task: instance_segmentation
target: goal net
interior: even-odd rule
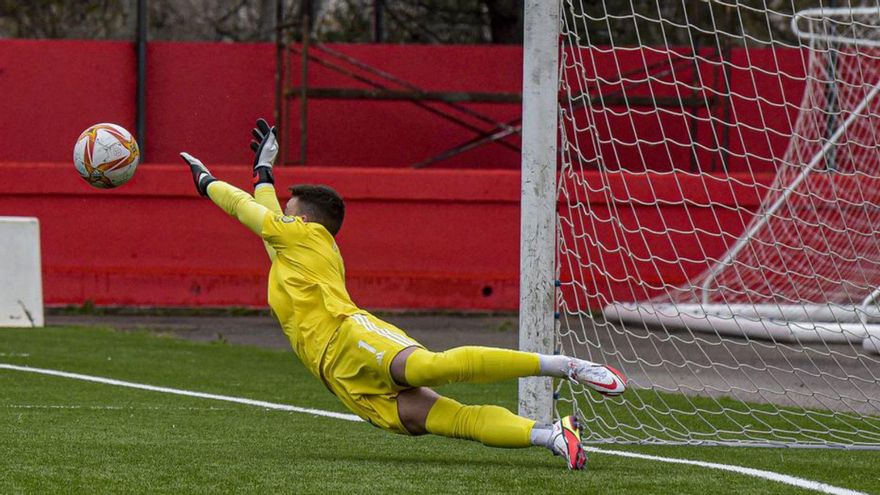
[[[824,8],[818,3],[771,0],[761,2],[562,1],[559,22],[559,64],[557,242],[556,340],[560,351],[619,367],[631,380],[631,391],[621,398],[602,399],[566,382],[557,384],[556,413],[580,413],[590,442],[880,447],[880,178],[880,6]]]

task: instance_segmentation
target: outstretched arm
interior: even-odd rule
[[[254,197],[255,201],[259,204],[270,210],[274,215],[282,215],[282,210],[277,198],[273,184],[263,183],[265,184],[257,184],[255,188]],[[264,246],[268,255],[269,255],[270,260],[274,261],[277,255],[276,251],[266,242],[264,242]]]
[[[257,203],[269,209],[276,215],[283,214],[274,186],[273,166],[278,153],[278,148],[275,127],[270,127],[264,119],[260,118],[256,122],[256,127],[251,131],[254,138],[249,145],[256,155],[253,163],[254,197]],[[271,260],[275,260],[276,252],[268,243],[264,243],[265,248]]]
[[[255,187],[254,198],[257,202],[259,204],[270,210],[274,214],[279,215],[284,214],[276,195],[276,191],[273,184],[263,184],[259,184]]]
[[[251,131],[254,138],[249,145],[256,155],[253,164],[253,175],[255,188],[254,197],[258,203],[270,209],[274,214],[281,215],[283,211],[277,198],[274,186],[273,166],[278,154],[277,134],[276,127],[270,127],[266,120],[261,118],[256,121],[256,127]]]
[[[187,153],[181,153],[181,156],[190,168],[196,188],[201,195],[208,197],[230,215],[234,216],[254,233],[262,237],[262,226],[267,215],[273,215],[269,209],[257,203],[249,194],[222,181],[218,181],[198,159]]]
[[[257,203],[255,199],[245,192],[227,183],[220,181],[215,181],[207,186],[207,195],[218,206],[229,214],[236,217],[240,222],[257,235],[261,235],[265,216],[274,214],[267,208]]]

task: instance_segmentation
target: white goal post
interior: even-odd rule
[[[580,2],[526,2],[524,59],[521,349],[556,350],[619,367],[631,380],[631,390],[621,398],[604,399],[560,380],[551,391],[520,388],[520,412],[535,412],[537,402],[552,403],[555,415],[579,413],[588,442],[713,445],[880,448],[880,93],[880,5],[830,8],[820,2],[658,2],[651,0]],[[548,270],[535,250],[553,250],[556,286],[553,306],[540,297],[548,284]],[[535,182],[535,166],[554,172],[555,197],[546,199],[547,183]],[[552,43],[558,56],[553,70],[537,71]],[[556,216],[553,234],[536,227],[550,212]],[[554,31],[534,27],[540,23],[559,8]],[[551,120],[557,130],[538,132],[537,118]],[[552,86],[558,101],[537,97]],[[555,159],[540,160],[552,146]]]
[[[523,144],[522,149],[520,271],[520,299],[519,322],[520,350],[552,354],[555,347],[555,231],[556,172],[557,140],[558,46],[559,4],[555,1],[525,0],[522,128]],[[544,377],[528,377],[519,380],[519,414],[544,423],[550,423],[553,415],[552,402],[552,379]]]

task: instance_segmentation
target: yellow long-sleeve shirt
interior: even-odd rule
[[[245,192],[222,181],[214,181],[208,187],[208,194],[212,201],[263,239],[272,258],[268,287],[268,301],[297,355],[312,373],[323,380],[320,371],[321,360],[330,339],[347,316],[364,312],[353,303],[345,287],[345,274],[343,261],[333,237],[322,225],[282,214],[272,186],[261,186],[257,193],[263,205]]]

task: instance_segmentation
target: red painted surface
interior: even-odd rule
[[[46,161],[71,162],[74,142],[81,132],[91,125],[100,122],[116,123],[134,131],[135,66],[135,52],[132,43],[118,42],[47,41],[5,39],[0,42],[0,161]],[[40,128],[38,133],[26,138],[27,129]]]
[[[74,140],[84,128],[99,122],[114,122],[135,132],[135,52],[132,44],[121,42],[21,40],[0,40],[0,92],[4,95],[0,119],[0,161],[69,161]],[[147,50],[148,65],[145,154],[148,162],[173,162],[182,148],[198,154],[207,163],[233,163],[249,161],[249,132],[257,116],[272,117],[275,103],[275,49],[273,44],[151,42]],[[474,137],[473,133],[434,115],[412,103],[311,100],[308,106],[308,165],[324,166],[408,167]],[[461,46],[332,45],[337,49],[430,91],[501,91],[519,93],[521,86],[521,49],[512,47]],[[476,149],[443,164],[447,167],[493,168],[519,168],[519,153],[495,144]],[[314,63],[309,65],[309,85],[319,87],[363,88],[367,86]],[[520,113],[520,105],[471,104],[463,106],[498,120],[517,119]],[[299,157],[299,102],[292,101],[289,131],[291,156]],[[10,138],[21,135],[22,126],[38,123],[47,139],[36,147],[30,140]],[[456,117],[487,131],[491,126],[454,110]],[[291,57],[292,85],[299,85],[299,57]]]
[[[769,174],[756,175],[739,174],[729,177],[721,175],[659,174],[638,175],[617,172],[605,174],[589,173],[575,178],[565,178],[564,189],[574,191],[576,181],[584,181],[587,186],[579,188],[579,198],[570,193],[560,205],[560,227],[562,232],[560,278],[568,307],[583,310],[600,308],[610,302],[646,300],[662,294],[673,286],[684,286],[709,267],[708,259],[719,259],[746,229],[774,177]]]
[[[406,167],[423,161],[474,138],[477,134],[447,120],[440,118],[411,102],[316,100],[308,101],[308,128],[307,163],[311,165],[371,167]],[[384,45],[332,45],[332,49],[337,50],[428,91],[499,92],[520,93],[522,86],[522,49],[514,46]],[[434,166],[446,168],[497,168],[520,169],[520,156],[518,152],[495,143],[473,149]],[[354,81],[318,64],[308,64],[309,86],[369,89],[368,85]],[[480,104],[459,105],[499,122],[518,121],[522,113],[520,104]],[[495,126],[433,101],[426,106],[444,111],[484,132],[492,131]],[[292,157],[299,154],[299,100],[294,100],[291,106],[290,137]],[[301,80],[299,57],[293,57],[291,67],[292,84],[298,86]],[[311,53],[338,64],[342,63],[312,48]],[[343,62],[342,65],[362,76],[376,78]],[[519,147],[520,137],[515,134],[505,140]],[[401,85],[389,84],[390,89],[403,89]]]
[[[737,125],[726,137],[721,124],[711,127],[705,110],[694,120],[646,107],[636,108],[645,114],[625,112],[626,107],[602,107],[598,95],[621,94],[620,74],[627,76],[626,95],[635,97],[690,98],[696,95],[679,93],[672,82],[691,83],[695,75],[691,64],[682,65],[673,73],[663,74],[670,58],[659,52],[596,48],[579,54],[586,78],[601,76],[602,83],[592,82],[588,88],[593,100],[591,110],[579,109],[575,120],[580,132],[579,144],[590,169],[597,167],[592,137],[597,137],[606,169],[651,170],[689,169],[691,165],[691,125],[699,147],[696,160],[704,170],[722,171],[721,154],[712,151],[720,145],[731,151],[727,171],[770,171],[783,152],[803,91],[803,52],[789,49],[733,50],[729,62],[729,89],[725,87],[714,64],[701,63],[698,72],[703,84],[717,92],[733,94],[729,118],[720,97],[713,100],[712,90],[695,96],[709,101],[714,118]],[[4,96],[0,113],[0,161],[69,161],[73,141],[85,127],[98,122],[116,122],[134,132],[134,46],[127,42],[0,40],[0,91]],[[249,160],[249,130],[257,116],[271,117],[274,109],[274,44],[153,42],[148,45],[148,64],[145,151],[148,162],[172,163],[183,148],[198,154],[208,163],[237,163]],[[432,114],[410,102],[323,100],[311,99],[308,105],[307,165],[393,168],[410,166],[473,138],[474,133]],[[332,48],[428,91],[521,92],[522,54],[520,47],[393,45],[342,45]],[[519,169],[519,154],[498,144],[485,145],[436,165],[443,168]],[[318,63],[310,63],[308,79],[310,87],[369,88],[367,84],[339,74]],[[521,110],[517,104],[469,104],[461,106],[499,121],[517,121]],[[287,130],[292,158],[299,157],[299,101],[292,99]],[[22,126],[38,123],[45,140],[38,146],[20,137]],[[377,77],[313,48],[312,53],[363,77]],[[458,111],[445,108],[459,119],[488,132],[493,126]],[[295,53],[291,58],[291,85],[300,84],[300,59]],[[643,67],[660,63],[649,79]],[[385,82],[390,89],[402,89],[402,85]],[[518,146],[519,138],[509,137],[509,142]]]
[[[16,179],[0,182],[0,215],[36,216],[40,218],[45,300],[50,305],[81,304],[152,306],[264,306],[268,261],[260,241],[211,203],[195,194],[188,174],[178,164],[144,166],[124,188],[106,191],[92,189],[74,173],[71,165],[54,163],[0,163],[0,175]],[[278,170],[278,185],[316,181],[336,187],[347,200],[347,217],[338,241],[346,261],[349,289],[356,302],[368,308],[438,308],[508,310],[518,307],[519,173],[512,171],[428,171],[303,167]],[[726,181],[679,175],[642,176],[588,173],[582,177],[595,190],[608,183],[610,193],[590,193],[583,204],[597,219],[590,229],[604,246],[628,245],[638,254],[635,259],[577,241],[581,259],[605,260],[582,274],[591,295],[618,293],[627,286],[604,277],[602,269],[617,277],[637,272],[645,283],[682,283],[699,269],[699,263],[678,264],[678,258],[697,258],[702,250],[716,257],[743,227],[732,213],[719,219],[703,205],[710,199],[748,211],[758,206],[757,194],[746,184],[732,189]],[[213,166],[214,173],[241,187],[248,187],[250,177],[246,166]],[[652,231],[671,221],[673,226],[692,233],[669,237]],[[626,229],[606,220],[612,207],[617,211]],[[668,205],[659,212],[649,204],[658,199]],[[693,222],[683,213],[686,204]],[[748,177],[737,178],[748,185]]]
[[[91,188],[73,172],[72,165],[52,163],[0,163],[0,173],[16,180],[0,182],[0,215],[36,216],[40,218],[45,302],[52,305],[92,302],[103,305],[168,306],[264,306],[268,265],[261,241],[207,200],[197,196],[182,165],[143,166],[126,186],[109,192]],[[322,182],[337,188],[347,201],[347,217],[338,241],[347,265],[350,292],[357,303],[371,308],[423,308],[508,309],[517,307],[519,190],[518,173],[507,171],[405,171],[386,169],[341,169],[289,168],[278,171],[277,183]],[[250,179],[247,167],[215,166],[211,171],[237,185],[248,188]]]
[[[41,219],[45,299],[48,304],[78,304],[190,306],[264,306],[267,262],[260,242],[211,204],[195,195],[187,175],[175,164],[182,149],[202,158],[219,175],[242,187],[248,185],[249,131],[255,117],[272,115],[274,98],[274,47],[270,44],[150,43],[149,53],[146,160],[129,186],[113,191],[94,191],[75,175],[69,162],[74,141],[82,129],[97,122],[116,122],[134,131],[134,48],[123,42],[0,40],[0,174],[0,215],[33,215]],[[348,198],[349,213],[339,241],[347,263],[350,290],[358,304],[373,308],[515,309],[518,304],[519,201],[519,155],[496,144],[474,150],[442,164],[445,169],[422,171],[403,168],[471,138],[473,134],[405,102],[311,101],[309,104],[308,166],[279,169],[279,184],[326,181]],[[698,178],[685,174],[596,174],[592,160],[581,177],[596,192],[607,181],[614,191],[580,195],[581,211],[592,211],[594,219],[565,236],[587,266],[575,274],[587,288],[584,307],[608,295],[630,300],[653,294],[662,283],[681,284],[705,267],[701,259],[719,255],[742,230],[762,191],[749,186],[731,187],[725,176]],[[337,49],[428,90],[519,92],[521,82],[521,50],[515,47],[333,45]],[[794,72],[803,64],[799,51],[734,51],[730,85],[735,94],[732,120],[786,135],[804,87],[796,77],[778,79],[774,72]],[[674,144],[690,140],[688,123],[673,117],[616,117],[608,112],[593,113],[593,127],[577,125],[597,136],[609,169],[666,171],[690,166],[690,147]],[[769,175],[743,173],[748,164],[756,171],[770,171],[786,146],[785,137],[740,127],[727,146],[735,153],[726,166],[744,184],[769,182]],[[613,76],[645,65],[639,51],[590,52],[584,69],[611,81],[591,92],[619,90]],[[698,122],[699,164],[719,170],[712,129]],[[310,86],[365,87],[313,63],[309,73]],[[519,105],[467,105],[498,120],[516,120]],[[627,94],[674,96],[666,86],[655,84],[635,87]],[[288,134],[298,136],[297,102],[293,104]],[[699,73],[710,86],[721,84],[707,65]],[[707,197],[729,207],[716,214],[705,208]],[[299,58],[292,58],[293,85],[299,84]],[[581,139],[582,151],[591,159],[590,139]],[[639,142],[626,130],[635,124],[639,129]],[[627,293],[635,281],[644,295]],[[673,235],[659,234],[669,226],[680,231]],[[658,198],[665,201],[659,211],[651,205]],[[562,268],[564,282],[572,278],[568,268]],[[685,71],[673,77],[693,77]],[[621,222],[611,221],[612,210]]]
[[[598,142],[604,168],[612,170],[654,171],[683,170],[710,172],[767,172],[775,170],[775,164],[783,155],[796,118],[805,86],[804,77],[805,53],[794,49],[735,49],[725,61],[729,73],[726,85],[712,50],[704,49],[700,55],[711,62],[701,61],[696,73],[689,49],[681,48],[682,57],[672,57],[663,51],[597,47],[574,55],[580,64],[569,66],[566,75],[569,87],[562,101],[570,100],[583,89],[581,81],[590,81],[586,89],[591,95],[590,105],[566,112],[563,116],[570,141],[575,139],[589,169],[596,169],[598,161],[594,141]],[[630,107],[605,99],[625,95],[631,102]],[[666,100],[669,104],[638,104],[640,98],[652,102]],[[697,100],[696,119],[687,100]],[[704,89],[695,93],[686,88],[699,85]],[[714,126],[710,123],[707,107],[711,109]],[[673,66],[669,60],[686,62]]]

